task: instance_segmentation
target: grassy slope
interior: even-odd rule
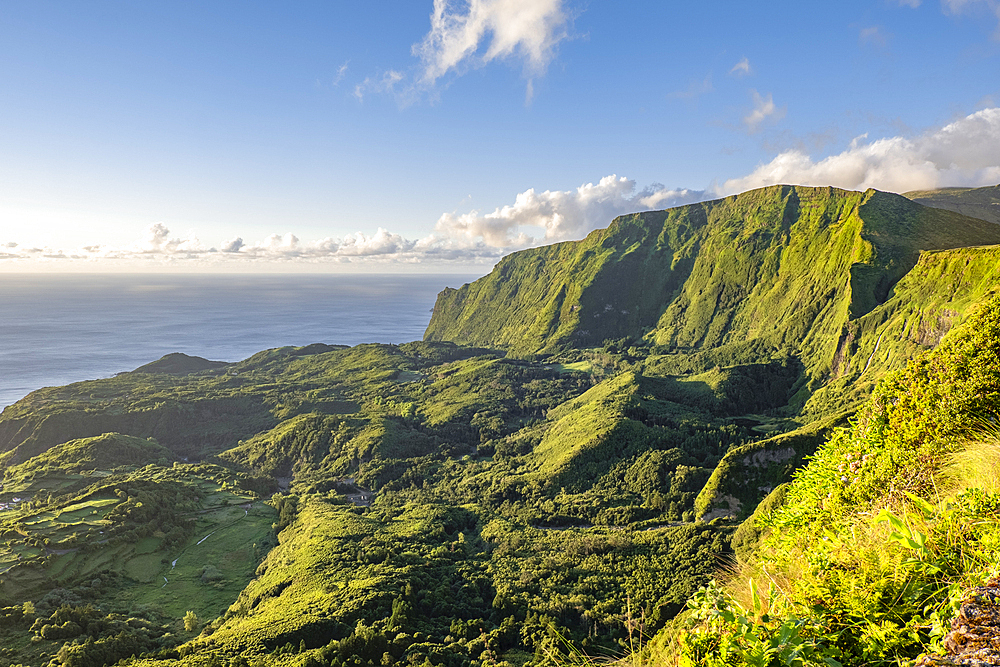
[[[916,205],[903,198],[874,191],[860,193],[821,188],[775,186],[712,202],[622,217],[582,241],[523,251],[505,258],[490,275],[460,289],[442,292],[425,335],[426,339],[497,345],[522,354],[569,346],[584,347],[622,336],[645,337],[662,346],[684,352],[731,347],[729,358],[737,358],[745,347],[755,345],[766,353],[787,350],[801,357],[809,374],[818,379],[830,370],[844,325],[871,310],[885,299],[892,285],[915,264],[920,250],[1000,242],[1000,228],[982,221]]]
[[[328,347],[284,348],[265,351],[225,368],[177,375],[162,373],[127,373],[113,378],[38,390],[0,413],[0,468],[15,465],[70,439],[117,432],[143,438],[153,437],[177,456],[201,458],[237,446],[239,441],[274,427],[287,418],[306,413],[345,415],[358,411],[360,401],[370,401],[374,395],[390,399],[402,391],[396,377],[415,364],[433,363],[435,354],[445,361],[455,346],[415,344],[416,355],[410,358],[397,346],[364,345],[349,349]],[[467,349],[459,353],[469,357],[476,351]]]
[[[789,478],[789,473],[800,466],[804,457],[812,453],[832,424],[842,422],[846,414],[836,408],[848,407],[869,394],[881,377],[924,350],[939,343],[942,337],[970,311],[1000,291],[1000,247],[991,246],[922,253],[917,265],[897,283],[889,299],[874,310],[850,324],[840,344],[832,380],[809,399],[805,410],[832,415],[791,433],[750,444],[727,453],[700,494],[695,509],[699,516],[748,516],[763,493]]]
[[[897,665],[926,651],[941,651],[940,637],[967,591],[996,575],[1000,479],[995,465],[1000,447],[992,419],[1000,400],[1000,297],[984,298],[964,323],[951,331],[935,351],[917,356],[908,366],[887,376],[850,426],[833,434],[780,497],[756,516],[753,533],[765,536],[723,588],[705,591],[692,604],[692,628],[659,638],[656,646],[676,641],[682,664],[750,666],[761,649],[778,654],[797,653],[809,664],[822,664],[831,657],[846,665]]]
[[[1000,185],[980,188],[945,188],[936,190],[907,192],[904,196],[923,205],[954,211],[967,216],[980,218],[995,223],[1000,223]]]
[[[142,465],[149,462],[162,461],[164,464],[174,458],[171,452],[154,441],[113,433],[107,433],[99,436],[72,440],[56,446],[22,464],[12,467],[5,471],[4,477],[8,479],[39,476],[52,471],[58,471],[64,473],[75,473],[83,471],[102,471],[125,465]]]
[[[589,488],[606,476],[615,476],[616,464],[634,461],[645,452],[665,450],[675,447],[681,422],[696,423],[708,431],[725,423],[699,408],[706,398],[699,394],[685,396],[676,389],[677,383],[657,378],[644,377],[634,372],[625,372],[604,381],[580,396],[561,405],[548,414],[550,425],[523,464],[527,478],[538,480],[551,488],[563,488],[578,492]],[[724,448],[720,442],[713,454],[720,456]]]
[[[846,421],[846,415],[838,415],[825,419],[816,421],[793,431],[732,448],[725,454],[700,492],[694,504],[695,517],[707,521],[719,517],[744,518],[776,487],[790,479],[793,474],[828,436],[832,428]]]
[[[170,353],[158,360],[144,365],[136,369],[133,373],[159,373],[184,374],[220,368],[230,365],[229,362],[212,361],[203,358],[182,353]]]

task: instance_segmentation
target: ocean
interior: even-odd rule
[[[290,345],[299,346],[317,342],[352,345],[369,342],[399,343],[422,339],[437,293],[447,286],[457,287],[478,277],[473,275],[184,275],[0,274],[0,408],[10,405],[37,388],[105,377],[133,369],[174,351],[221,361],[238,361],[264,349]]]

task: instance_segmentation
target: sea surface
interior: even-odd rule
[[[456,275],[180,275],[0,274],[0,408],[10,405],[37,388],[106,377],[141,366],[174,351],[221,361],[238,361],[264,349],[321,343],[354,345],[367,342],[399,343],[422,339],[437,293],[446,287],[457,287],[479,276]]]

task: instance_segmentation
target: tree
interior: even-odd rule
[[[199,624],[199,620],[195,612],[188,610],[183,618],[185,631],[192,632],[198,629]]]

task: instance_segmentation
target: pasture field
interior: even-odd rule
[[[246,509],[229,503],[197,516],[195,535],[179,550],[168,552],[159,550],[135,554],[125,562],[125,574],[136,582],[120,590],[114,603],[126,608],[144,606],[155,609],[164,615],[180,618],[188,611],[193,611],[201,618],[213,618],[225,612],[253,577],[260,560],[266,554],[269,537],[273,535],[272,524],[277,518],[273,508],[256,501]]]
[[[179,618],[192,609],[202,618],[211,618],[224,612],[248,583],[273,538],[274,510],[241,489],[214,478],[183,476],[196,503],[177,515],[187,529],[187,537],[173,542],[161,527],[128,523],[126,500],[110,491],[99,490],[86,497],[40,507],[40,502],[25,502],[0,511],[0,529],[6,529],[8,538],[0,541],[0,598],[33,599],[51,585],[68,588],[107,573],[119,576],[116,593],[107,600],[110,608],[152,608],[165,615]],[[25,491],[45,492],[78,486],[81,480],[106,482],[108,475],[46,474],[36,475],[16,493],[32,498]],[[155,468],[145,470],[157,481],[178,476],[172,470]],[[134,472],[119,483],[127,489],[143,480]],[[132,503],[139,509],[144,503]],[[13,497],[13,490],[3,495]]]
[[[560,373],[572,373],[576,372],[590,374],[593,370],[593,363],[589,359],[575,362],[560,364],[556,364],[552,366],[552,369]]]

